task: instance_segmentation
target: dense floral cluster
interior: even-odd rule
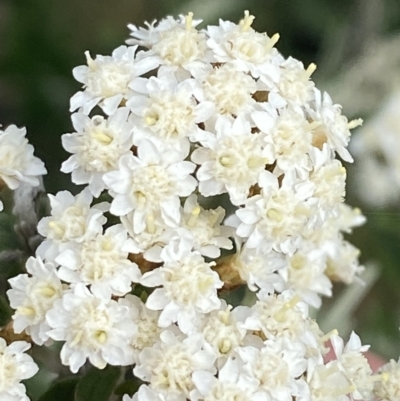
[[[379,377],[373,377],[358,336],[353,333],[346,347],[336,331],[325,335],[308,315],[308,304],[319,307],[321,296],[331,294],[332,281],[353,282],[360,270],[357,251],[342,235],[363,222],[363,215],[343,203],[346,171],[336,154],[346,161],[353,161],[347,149],[351,130],[361,121],[348,122],[327,94],[322,94],[310,79],[316,65],[305,68],[302,63],[290,57],[286,59],[274,48],[279,36],[258,33],[251,28],[254,17],[247,12],[239,24],[224,21],[199,31],[191,13],[176,20],[170,17],[141,29],[130,25],[132,39],[108,56],[87,57],[87,65],[74,68],[74,75],[84,88],[70,99],[74,132],[63,136],[63,146],[72,156],[63,163],[62,170],[71,173],[74,184],[88,184],[76,197],[66,191],[50,196],[51,215],[41,220],[38,229],[44,240],[26,266],[27,273],[11,279],[8,295],[14,310],[14,331],[29,333],[33,342],[40,345],[62,340],[61,361],[75,373],[88,361],[99,369],[108,365],[133,366],[133,374],[145,383],[134,396],[124,395],[124,401],[184,401],[254,399],[261,401],[340,401],[372,398],[376,381],[380,383],[376,394],[384,394],[386,383],[395,388],[389,368]],[[221,299],[221,291],[234,289],[243,284],[257,294],[255,305],[233,307]],[[326,340],[331,340],[337,360],[324,362]],[[211,201],[219,194],[219,207]],[[143,294],[133,295],[137,288],[143,288]]]

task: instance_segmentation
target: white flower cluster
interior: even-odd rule
[[[0,190],[4,185],[13,190],[17,189],[22,182],[32,186],[38,186],[40,182],[39,177],[47,173],[43,162],[33,155],[34,149],[32,145],[28,144],[26,137],[26,128],[18,128],[14,125],[10,125],[4,130],[0,130]],[[3,204],[0,199],[0,211],[3,210]]]
[[[16,332],[26,331],[37,345],[62,340],[61,361],[75,373],[88,361],[99,369],[109,365],[133,366],[134,376],[146,382],[132,398],[136,401],[219,401],[237,399],[267,401],[345,401],[372,397],[374,381],[359,338],[353,333],[346,347],[336,332],[324,335],[308,314],[307,304],[319,306],[321,295],[330,295],[333,280],[351,283],[359,271],[358,252],[342,235],[363,222],[361,213],[343,204],[346,171],[334,153],[351,162],[347,147],[351,131],[360,121],[348,122],[327,94],[321,94],[310,79],[314,64],[305,69],[297,59],[286,59],[274,48],[279,35],[269,37],[250,28],[254,17],[247,12],[239,24],[224,21],[199,31],[191,13],[176,20],[170,17],[141,29],[131,25],[131,39],[108,56],[87,57],[87,66],[76,67],[74,75],[84,88],[71,98],[72,121],[76,132],[62,136],[65,149],[73,155],[63,164],[62,171],[72,173],[73,183],[88,185],[77,197],[65,191],[49,197],[53,212],[39,223],[38,231],[45,238],[36,255],[28,260],[26,273],[10,280],[9,298],[15,310],[14,325]],[[255,305],[233,307],[221,299],[220,292],[246,284],[257,296]],[[337,360],[324,362],[326,340],[331,339]],[[224,207],[210,208],[207,198],[224,194]],[[111,202],[93,201],[103,193]],[[226,210],[235,212],[226,218]]]
[[[38,372],[38,367],[34,362],[32,358],[24,352],[30,348],[30,344],[24,341],[16,341],[7,346],[6,341],[0,337],[0,399],[3,401],[28,401],[29,399],[26,395],[26,390],[24,385],[20,381],[34,376]]]

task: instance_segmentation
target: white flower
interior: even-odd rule
[[[267,252],[262,248],[249,248],[240,238],[235,237],[236,248],[237,252],[230,262],[231,266],[239,273],[240,277],[248,286],[251,291],[256,291],[259,289],[263,289],[272,292],[275,290],[279,291],[283,289],[283,283],[280,277],[277,273],[284,265],[284,260],[283,255],[272,250]]]
[[[289,57],[279,65],[281,73],[279,81],[277,84],[277,89],[279,96],[284,103],[291,103],[302,106],[313,98],[313,94],[314,82],[309,79],[316,68],[315,64],[310,64],[308,68],[304,69],[303,63],[291,57]]]
[[[208,26],[207,31],[209,38],[206,44],[214,51],[216,62],[230,63],[238,70],[251,73],[254,78],[260,78],[270,85],[279,80],[280,74],[278,63],[274,63],[273,58],[277,56],[277,51],[274,47],[280,36],[276,34],[271,38],[264,34],[256,32],[251,27],[254,17],[246,10],[244,19],[237,25],[228,21],[224,21],[220,20],[220,26]]]
[[[160,327],[166,327],[172,323],[177,321],[179,328],[186,334],[192,329],[199,314],[207,313],[220,307],[220,301],[217,295],[217,290],[223,286],[223,282],[219,279],[218,274],[210,269],[216,262],[206,263],[198,251],[191,252],[191,244],[183,240],[179,242],[172,242],[162,250],[161,257],[164,262],[163,266],[143,275],[141,282],[144,286],[153,287],[163,286],[161,288],[157,288],[152,292],[147,300],[146,305],[149,309],[162,310],[159,320]]]
[[[143,29],[137,30],[136,26],[130,25],[132,31],[131,36],[137,39],[131,39],[126,42],[130,44],[141,44],[147,47],[151,48],[150,55],[155,55],[161,66],[158,72],[159,76],[174,71],[182,69],[188,71],[194,76],[206,66],[209,62],[213,61],[212,54],[207,48],[206,43],[206,36],[204,32],[199,32],[195,28],[202,20],[193,20],[193,13],[190,13],[186,16],[181,15],[179,20],[175,20],[170,17],[162,21],[154,28],[155,22],[149,26],[148,33]]]
[[[243,321],[242,310],[239,308],[233,310],[231,305],[228,306],[225,301],[221,301],[221,305],[219,310],[212,311],[212,312],[203,318],[203,326],[198,330],[203,333],[205,341],[211,345],[218,358],[229,356],[233,354],[239,347],[244,345],[245,338],[247,334],[247,330],[242,327]]]
[[[18,128],[14,125],[11,125],[4,130],[0,130],[0,186],[2,181],[12,190],[18,188],[21,182],[26,183],[32,186],[39,186],[39,177],[47,173],[43,162],[33,155],[34,149],[32,145],[28,144],[26,137],[26,128]]]
[[[43,258],[53,261],[58,255],[60,246],[70,241],[82,242],[87,238],[92,238],[103,231],[103,225],[107,221],[102,213],[108,209],[108,203],[101,203],[94,206],[90,207],[93,197],[87,188],[75,197],[68,191],[58,192],[55,196],[49,195],[51,210],[51,216],[42,218],[38,225],[38,232],[47,239],[41,244],[37,250],[37,254]]]
[[[137,254],[142,254],[145,259],[152,262],[163,262],[160,255],[163,247],[169,243],[174,238],[178,236],[177,230],[173,228],[166,226],[159,214],[154,219],[152,215],[147,216],[144,229],[140,233],[136,233],[135,228],[137,231],[137,225],[134,220],[135,216],[134,212],[131,212],[126,215],[120,217],[122,223],[127,230],[131,238],[131,247],[130,253]]]
[[[203,76],[197,78],[198,84],[195,93],[196,98],[202,103],[207,101],[211,101],[215,108],[218,114],[235,116],[248,113],[252,110],[256,102],[252,96],[257,90],[259,85],[251,76],[242,71],[239,71],[228,63],[221,66],[205,71]]]
[[[30,344],[24,341],[16,341],[7,346],[6,341],[0,337],[0,399],[6,401],[29,401],[29,399],[26,395],[26,390],[24,385],[19,381],[31,378],[38,372],[38,367],[31,357],[23,352],[30,348]]]
[[[326,261],[326,253],[315,244],[304,241],[301,248],[296,251],[292,256],[287,256],[285,267],[280,269],[279,273],[283,278],[286,283],[287,288],[291,289],[296,293],[300,295],[303,301],[314,307],[319,308],[321,304],[321,295],[332,296],[332,284],[325,272],[327,266]]]
[[[310,181],[314,183],[315,189],[313,197],[317,198],[321,215],[332,214],[334,215],[338,213],[338,206],[343,202],[345,193],[346,170],[343,166],[340,161],[332,158],[332,152],[326,144],[324,144],[321,151],[314,147],[310,153],[313,164],[313,169],[309,176]]]
[[[400,392],[400,358],[399,361],[392,360],[380,368],[379,372],[381,375],[382,379],[375,382],[374,391],[375,396],[377,396],[379,400],[388,401],[397,400],[399,396]]]
[[[314,401],[349,401],[352,399],[347,395],[352,392],[353,388],[340,370],[336,362],[332,361],[325,365],[318,365],[309,372],[307,380],[309,385],[309,391],[310,395],[304,399],[310,399]]]
[[[99,55],[93,60],[88,52],[85,53],[87,60],[87,66],[81,66],[74,68],[73,73],[76,80],[84,84],[84,91],[78,92],[71,98],[70,105],[70,111],[72,112],[82,107],[83,113],[88,115],[95,106],[99,104],[105,113],[109,115],[113,114],[124,99],[127,100],[133,93],[129,86],[135,84],[135,79],[141,75],[146,73],[157,67],[158,63],[153,58],[140,57],[140,52],[136,58],[136,54],[137,46],[129,47],[121,46],[113,51],[112,56],[103,56]]]
[[[133,295],[129,294],[119,301],[120,304],[128,307],[130,312],[130,317],[135,325],[135,332],[128,341],[133,350],[135,363],[139,363],[139,355],[142,350],[147,347],[153,347],[153,345],[159,341],[162,330],[158,325],[158,321],[160,312],[148,309],[141,299]]]
[[[212,373],[205,371],[197,371],[193,373],[193,381],[196,387],[192,392],[190,396],[190,400],[195,401],[201,400],[214,401],[226,401],[237,400],[248,401],[252,400],[257,401],[267,401],[268,398],[259,393],[258,381],[245,375],[237,359],[229,358],[223,367],[219,370],[217,379]]]
[[[251,116],[257,127],[265,134],[264,139],[266,143],[273,147],[275,157],[277,166],[285,172],[294,169],[299,173],[302,178],[306,179],[308,176],[307,172],[311,169],[308,153],[312,150],[312,130],[313,126],[308,122],[304,113],[301,109],[289,107],[284,109],[279,110],[279,115],[275,108],[269,103],[259,103],[259,107],[263,110],[253,112]]]
[[[362,120],[356,120],[349,122],[346,117],[341,114],[341,106],[333,104],[332,100],[327,93],[322,94],[316,87],[314,90],[314,98],[311,106],[306,109],[313,120],[319,124],[314,133],[313,141],[313,145],[321,149],[323,144],[327,143],[331,149],[337,152],[344,161],[351,162],[354,160],[346,148],[350,139],[350,129],[354,128],[362,124]]]
[[[41,345],[49,339],[47,332],[50,328],[45,319],[46,312],[53,307],[55,300],[61,298],[67,286],[62,284],[57,274],[55,266],[51,263],[45,263],[39,258],[30,257],[26,264],[26,269],[29,274],[21,274],[8,280],[12,288],[7,291],[11,307],[16,309],[13,319],[13,328],[16,333],[20,333],[24,330],[29,335],[35,343]]]
[[[197,172],[200,193],[206,197],[228,192],[232,203],[236,205],[243,204],[248,196],[250,187],[258,182],[260,174],[265,170],[265,165],[273,162],[269,148],[263,146],[261,135],[251,133],[251,124],[239,115],[235,120],[222,116],[218,118],[215,128],[216,135],[209,133],[198,138],[204,147],[199,147],[193,152],[191,157],[194,162],[200,166]]]
[[[117,169],[119,158],[125,154],[129,154],[133,143],[132,131],[133,127],[127,123],[129,111],[127,108],[121,107],[111,116],[107,119],[98,115],[91,118],[87,117],[84,113],[76,113],[72,115],[73,125],[77,132],[70,134],[66,134],[62,136],[62,141],[64,149],[73,154],[69,159],[62,164],[61,171],[67,173],[72,172],[72,180],[76,185],[87,184],[92,194],[97,198],[106,187],[102,179],[104,173]]]
[[[220,225],[225,216],[225,210],[221,207],[214,209],[206,210],[201,207],[198,202],[198,198],[194,193],[186,199],[183,209],[182,218],[181,222],[179,231],[182,236],[187,236],[192,243],[194,250],[198,250],[203,256],[215,258],[220,256],[220,249],[232,249],[232,242],[229,238],[233,233],[233,229]]]
[[[263,347],[259,349],[252,347],[247,347],[239,349],[238,353],[245,364],[243,369],[250,377],[255,379],[259,382],[260,390],[266,393],[269,400],[278,401],[291,401],[293,396],[299,395],[299,390],[296,378],[300,377],[306,370],[307,366],[307,362],[304,356],[304,347],[298,343],[293,343],[286,338],[281,338],[274,340],[269,340],[265,341]]]
[[[113,300],[106,301],[95,297],[82,283],[77,283],[72,294],[68,293],[55,303],[53,308],[47,313],[46,318],[52,329],[47,334],[56,341],[65,341],[61,351],[61,362],[70,367],[71,372],[76,373],[88,358],[92,365],[100,369],[104,368],[108,364],[120,366],[128,365],[133,363],[133,354],[128,341],[135,332],[135,325],[129,317],[129,308]]]
[[[262,290],[257,293],[258,300],[252,308],[251,314],[246,320],[243,326],[248,330],[261,330],[266,339],[273,339],[281,337],[285,337],[290,339],[294,342],[301,341],[303,336],[307,336],[309,321],[307,305],[300,301],[299,296],[294,295],[293,292],[287,290],[278,295],[272,295]]]
[[[79,243],[73,242],[66,244],[59,256],[54,260],[61,265],[58,273],[60,278],[65,281],[71,283],[77,283],[81,282],[86,285],[90,285],[91,291],[95,296],[107,299],[112,295],[122,296],[130,292],[132,283],[140,280],[141,274],[137,265],[128,259],[129,253],[133,247],[125,229],[121,223],[108,228],[105,233]]]
[[[134,374],[140,379],[150,383],[150,386],[153,390],[161,392],[166,396],[173,396],[173,400],[179,401],[183,401],[188,397],[190,392],[194,387],[192,376],[193,372],[203,370],[215,373],[214,363],[215,359],[213,353],[204,348],[204,342],[200,334],[194,334],[186,338],[181,335],[175,335],[171,330],[166,330],[160,334],[160,341],[152,347],[146,348],[140,353],[140,360],[134,369]]]
[[[371,379],[372,370],[366,357],[362,353],[368,350],[370,346],[362,345],[359,336],[352,332],[348,342],[344,348],[344,344],[343,339],[336,335],[335,335],[330,338],[334,352],[337,358],[338,367],[348,380],[354,387],[351,391],[354,399],[361,400],[371,399],[374,383]]]
[[[146,88],[148,96],[134,96],[127,103],[127,105],[137,117],[132,119],[135,126],[133,133],[133,137],[135,145],[139,145],[143,139],[150,138],[156,141],[161,141],[160,146],[174,148],[188,153],[189,139],[195,136],[200,129],[197,125],[207,120],[213,112],[213,106],[211,102],[206,102],[197,103],[193,95],[194,89],[194,81],[188,79],[179,83],[174,75],[169,74],[158,78],[152,77],[147,81]]]
[[[243,238],[249,237],[246,243],[249,248],[254,248],[260,246],[266,247],[266,251],[272,249],[287,254],[293,254],[298,247],[301,240],[303,231],[307,228],[308,222],[313,210],[306,201],[313,193],[313,185],[309,182],[298,182],[294,174],[286,173],[280,186],[277,176],[265,170],[260,178],[259,184],[262,188],[262,193],[249,198],[246,202],[245,207],[235,211],[241,222],[236,231],[237,235]]]
[[[195,165],[187,161],[183,161],[186,155],[179,152],[170,151],[164,152],[148,140],[143,140],[138,147],[137,156],[131,155],[122,156],[119,161],[119,170],[104,174],[104,180],[110,189],[114,199],[111,205],[110,212],[115,215],[121,216],[133,211],[134,229],[136,233],[140,233],[145,227],[147,218],[154,218],[161,211],[162,218],[165,222],[173,225],[178,223],[180,218],[179,207],[179,196],[187,196],[191,194],[197,185],[195,178],[190,175],[195,170]]]

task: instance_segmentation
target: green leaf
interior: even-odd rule
[[[5,299],[4,297],[0,296],[0,327],[7,325],[7,324],[10,320],[13,313],[13,312],[8,303]]]
[[[47,392],[42,395],[37,401],[75,401],[75,391],[77,384],[79,381],[79,377],[71,377],[69,378],[63,379],[55,383],[49,388]]]
[[[80,380],[76,388],[75,395],[75,401],[108,401],[113,393],[114,390],[121,375],[121,369],[117,367],[107,366],[105,369],[101,370],[93,368]]]

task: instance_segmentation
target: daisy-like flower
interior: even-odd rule
[[[332,292],[332,283],[325,273],[327,267],[326,254],[323,249],[319,249],[317,245],[307,241],[304,241],[301,248],[295,252],[291,257],[287,255],[284,267],[278,271],[286,284],[287,288],[291,289],[296,293],[300,295],[303,301],[314,307],[319,308],[321,304],[321,295],[331,296]]]
[[[281,101],[285,104],[290,103],[301,106],[313,99],[313,89],[315,85],[313,81],[309,79],[316,68],[316,65],[312,63],[305,70],[303,63],[291,57],[289,57],[280,64],[280,70],[281,72],[279,81],[277,84],[277,93]]]
[[[85,53],[87,61],[87,66],[81,66],[74,68],[73,73],[76,80],[84,84],[84,91],[77,92],[71,99],[70,104],[70,111],[72,112],[82,107],[83,113],[88,115],[95,106],[99,104],[107,115],[112,115],[123,100],[127,100],[131,95],[133,91],[129,87],[135,85],[135,80],[140,76],[154,69],[158,66],[158,62],[151,58],[141,57],[136,54],[137,46],[127,47],[123,45],[114,50],[111,56],[105,56],[99,55],[92,59],[88,51]]]
[[[222,287],[223,283],[211,268],[215,263],[207,263],[198,251],[191,251],[192,244],[184,240],[169,243],[163,250],[160,256],[164,262],[163,266],[143,275],[141,282],[144,286],[153,287],[162,286],[153,291],[147,300],[146,305],[149,309],[162,310],[159,320],[159,325],[164,328],[175,322],[184,333],[188,333],[193,327],[199,315],[207,313],[220,307],[220,300],[217,295],[217,290]]]
[[[42,161],[33,155],[34,149],[32,145],[27,142],[26,135],[26,128],[19,128],[14,125],[10,125],[4,130],[0,130],[0,188],[5,184],[9,189],[14,190],[19,187],[20,183],[25,183],[34,186],[38,186],[40,182],[39,177],[47,173],[47,171]],[[3,207],[2,202],[0,207]]]
[[[29,399],[26,395],[26,389],[24,384],[20,383],[22,380],[29,379],[37,373],[38,367],[31,357],[24,352],[30,348],[30,344],[24,341],[16,341],[7,346],[6,341],[0,337],[0,399],[6,401],[29,401]]]
[[[214,401],[227,401],[239,399],[245,401],[255,400],[256,401],[265,401],[269,398],[263,396],[259,391],[258,381],[246,375],[240,365],[239,361],[229,358],[221,369],[219,370],[217,379],[212,373],[205,371],[197,371],[193,373],[193,381],[196,387],[192,392],[190,396],[190,400],[195,401],[201,400]]]
[[[130,312],[130,317],[135,325],[135,331],[129,340],[129,344],[133,351],[135,363],[139,363],[139,355],[142,350],[148,347],[152,347],[159,341],[162,330],[158,325],[158,321],[160,313],[159,311],[155,311],[148,309],[141,299],[128,293],[125,297],[120,299],[119,303],[128,307]]]
[[[258,181],[263,193],[252,197],[247,200],[244,208],[239,209],[235,212],[241,222],[236,231],[237,235],[243,238],[247,238],[247,247],[254,248],[260,246],[265,247],[268,251],[272,249],[287,254],[292,254],[300,246],[299,242],[313,212],[312,205],[306,202],[312,195],[314,190],[313,184],[309,182],[298,182],[293,172],[285,174],[281,186],[275,175],[265,170]]]
[[[189,79],[179,83],[173,74],[169,74],[158,78],[152,77],[147,81],[146,88],[147,96],[142,95],[133,97],[126,103],[136,117],[132,119],[135,126],[133,137],[135,145],[139,145],[143,139],[149,138],[161,142],[160,146],[179,149],[183,152],[188,152],[189,142],[189,138],[195,137],[200,130],[198,124],[205,122],[212,114],[214,110],[213,105],[210,101],[205,101],[197,103],[193,95],[194,89],[194,81]]]
[[[307,107],[307,110],[310,116],[318,125],[313,136],[313,145],[321,149],[324,143],[328,143],[329,147],[337,152],[343,160],[352,163],[353,159],[347,149],[351,134],[350,129],[355,128],[363,123],[361,119],[348,122],[347,118],[341,114],[341,106],[333,103],[331,98],[326,92],[322,94],[318,89],[314,88],[314,97],[311,106]]]
[[[224,64],[216,68],[211,68],[203,73],[203,75],[197,78],[197,86],[195,89],[195,96],[202,103],[208,101],[212,103],[217,113],[223,115],[232,115],[247,114],[254,108],[256,101],[252,95],[259,89],[260,84],[249,75],[244,72],[240,71],[228,64]]]
[[[389,401],[398,399],[400,392],[400,358],[398,362],[392,359],[389,363],[385,364],[381,369],[380,367],[379,373],[381,374],[382,380],[375,382],[374,389],[374,395],[380,400],[385,401]]]
[[[158,213],[156,218],[151,213],[146,219],[146,224],[144,228],[140,233],[136,233],[137,228],[137,224],[134,219],[135,217],[135,212],[131,212],[126,215],[120,217],[122,223],[129,233],[131,241],[130,244],[130,253],[137,254],[141,254],[146,260],[157,263],[162,262],[161,256],[160,255],[163,248],[172,240],[179,236],[177,229],[166,226],[159,213]]]
[[[118,161],[122,155],[130,153],[130,149],[133,144],[132,127],[127,121],[129,109],[122,107],[116,110],[114,114],[107,119],[101,116],[95,116],[90,118],[83,113],[76,113],[71,116],[76,133],[62,135],[62,142],[64,149],[73,154],[69,159],[62,164],[61,171],[67,173],[72,172],[72,180],[76,185],[87,184],[93,196],[98,197],[105,188],[105,185],[102,179],[104,173],[115,170],[118,165]]]
[[[228,305],[222,299],[220,309],[213,311],[203,319],[202,325],[199,327],[199,331],[203,333],[204,338],[207,343],[211,345],[217,357],[225,361],[227,356],[232,356],[239,347],[244,345],[246,340],[247,330],[242,327],[243,321],[243,310],[239,308],[232,310],[232,305]]]
[[[105,182],[111,190],[110,192],[114,197],[110,210],[112,214],[119,216],[125,215],[133,211],[134,227],[135,232],[139,233],[144,230],[149,218],[154,220],[160,211],[164,222],[174,225],[178,224],[180,218],[179,207],[179,196],[189,196],[197,185],[197,181],[190,174],[194,172],[195,166],[192,162],[184,161],[186,155],[176,151],[163,152],[159,149],[149,140],[143,140],[137,150],[137,156],[131,155],[122,156],[119,161],[119,170],[107,173],[103,176]]]
[[[192,243],[194,250],[198,250],[203,256],[214,258],[220,256],[220,249],[225,249],[229,250],[233,248],[232,241],[228,238],[233,235],[233,230],[229,227],[220,225],[225,216],[225,210],[221,207],[214,209],[206,210],[199,205],[198,198],[194,193],[186,199],[183,209],[182,218],[179,231],[182,236],[187,236]]]
[[[276,340],[269,340],[265,341],[263,347],[259,349],[252,347],[246,347],[239,349],[239,355],[245,364],[243,369],[248,376],[258,381],[261,391],[266,393],[267,399],[275,401],[291,401],[293,396],[300,394],[301,390],[297,380],[305,372],[307,365],[307,361],[304,354],[304,347],[298,343],[293,343],[286,338],[280,338]]]
[[[192,153],[191,160],[200,166],[196,175],[199,181],[199,192],[205,196],[211,196],[227,192],[229,193],[231,202],[235,205],[243,204],[248,197],[250,187],[258,182],[261,173],[265,170],[265,165],[273,163],[274,159],[269,148],[263,145],[261,136],[257,134],[252,134],[250,123],[240,116],[233,120],[224,116],[218,118],[215,128],[217,134],[205,133],[197,139],[203,144]]]
[[[10,300],[10,306],[16,310],[13,316],[13,328],[16,333],[20,333],[24,330],[29,335],[36,344],[41,345],[49,339],[47,332],[50,328],[45,318],[47,311],[51,309],[55,301],[61,298],[67,289],[66,285],[61,283],[54,264],[50,263],[45,263],[39,258],[30,257],[26,264],[26,269],[29,274],[21,274],[8,280],[12,288],[6,292]]]
[[[135,333],[135,325],[129,317],[129,308],[124,305],[113,300],[105,300],[95,297],[82,283],[78,283],[74,288],[73,292],[65,294],[62,299],[56,302],[51,310],[47,312],[46,319],[52,329],[47,334],[56,341],[65,341],[61,351],[61,362],[70,367],[71,372],[76,373],[88,358],[92,365],[100,369],[104,368],[108,364],[120,366],[133,364],[133,353],[130,347],[129,340]]]
[[[355,400],[360,400],[371,399],[373,395],[374,382],[371,378],[372,370],[367,359],[363,354],[365,352],[369,349],[369,345],[362,345],[359,336],[353,332],[352,332],[349,339],[345,347],[343,339],[336,335],[334,335],[330,338],[334,352],[336,356],[339,368],[349,381],[353,387],[352,394]]]
[[[200,371],[208,371],[214,375],[215,371],[214,363],[215,359],[214,354],[207,349],[200,334],[193,334],[186,338],[181,334],[175,334],[169,330],[164,330],[160,336],[160,340],[152,347],[145,348],[140,354],[139,361],[134,369],[134,374],[140,379],[150,383],[150,388],[163,394],[167,398],[171,397],[175,400],[180,401],[187,399],[190,393],[194,388],[192,376],[193,372]]]
[[[60,266],[58,273],[59,277],[63,280],[70,283],[77,283],[81,282],[87,285],[90,285],[91,291],[94,295],[101,298],[108,299],[113,295],[118,296],[122,296],[126,294],[130,291],[133,282],[139,282],[141,275],[140,271],[137,265],[128,259],[129,252],[132,252],[132,242],[128,237],[127,232],[121,224],[117,224],[108,228],[104,233],[80,243],[72,242],[65,245],[64,249],[56,259],[56,261]]]
[[[103,214],[110,206],[106,203],[100,203],[92,207],[90,206],[93,199],[89,189],[85,188],[81,193],[76,196],[67,191],[61,191],[54,196],[49,194],[51,209],[51,216],[43,218],[38,225],[38,232],[47,239],[41,244],[37,250],[37,254],[41,257],[52,261],[57,257],[61,246],[69,241],[82,242],[87,238],[91,238],[102,232],[106,219]]]
[[[158,72],[159,76],[174,71],[185,70],[194,76],[208,65],[213,59],[212,54],[207,47],[206,42],[206,36],[204,32],[200,32],[195,28],[202,20],[193,20],[193,13],[189,13],[185,16],[181,15],[179,20],[175,20],[170,17],[162,21],[156,26],[154,21],[147,31],[143,29],[138,29],[132,25],[128,26],[132,29],[131,36],[136,39],[129,39],[126,43],[133,44],[140,44],[150,48],[151,50],[150,54],[156,56],[161,66]]]
[[[255,17],[251,15],[246,10],[244,19],[237,24],[227,21],[220,20],[219,26],[209,26],[207,29],[208,36],[207,45],[214,51],[216,62],[232,64],[238,71],[250,72],[254,78],[259,78],[270,86],[279,80],[280,74],[279,61],[281,61],[277,51],[274,46],[279,39],[279,35],[275,34],[271,38],[265,34],[256,32],[251,26]]]
[[[269,339],[284,337],[291,339],[293,342],[297,341],[301,341],[302,337],[307,337],[309,321],[307,305],[300,301],[300,297],[293,294],[293,292],[287,290],[278,295],[271,295],[262,290],[257,293],[258,300],[252,308],[252,312],[246,320],[243,326],[248,330],[260,330],[263,334],[264,338]]]
[[[284,172],[286,172],[294,169],[303,179],[307,179],[309,170],[311,169],[310,160],[308,153],[312,150],[312,133],[313,125],[308,122],[304,113],[299,107],[295,108],[289,107],[278,111],[269,103],[262,103],[258,105],[262,110],[253,112],[251,116],[257,127],[265,134],[264,139],[267,144],[273,148],[277,166]]]
[[[243,240],[236,236],[235,241],[237,253],[233,257],[229,259],[229,264],[231,268],[237,271],[242,281],[247,284],[247,285],[251,291],[256,291],[259,289],[263,289],[272,292],[275,290],[282,290],[284,285],[278,273],[279,270],[285,266],[285,261],[283,255],[273,250],[265,252],[263,248],[249,248]]]

